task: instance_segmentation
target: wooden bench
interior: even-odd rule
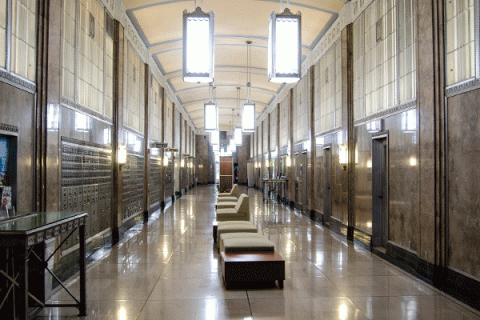
[[[283,282],[285,279],[285,261],[280,254],[275,251],[274,253],[259,253],[225,254],[225,252],[220,253],[222,273],[227,290],[233,282],[273,281],[277,281],[279,289],[283,289]]]

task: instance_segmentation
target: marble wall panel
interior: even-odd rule
[[[206,184],[211,181],[209,175],[210,170],[209,169],[210,165],[209,148],[209,139],[208,135],[197,135],[195,140],[196,156],[196,166],[197,164],[196,172],[197,184]]]
[[[94,117],[76,111],[70,108],[62,106],[60,109],[59,122],[59,136],[77,139],[83,141],[107,146],[111,146],[111,140],[112,124],[98,119]],[[76,125],[77,117],[84,117],[87,121],[87,127],[83,128]]]
[[[17,148],[17,196],[16,211],[30,211],[34,210],[34,200],[33,193],[34,179],[34,145],[35,141],[34,134],[34,111],[35,99],[34,95],[4,83],[0,81],[0,95],[3,99],[0,99],[0,123],[18,127]]]
[[[475,90],[467,93],[450,98],[447,102],[448,132],[447,139],[448,165],[448,208],[448,266],[464,272],[480,279],[480,190],[477,185],[480,180],[480,133],[480,110],[477,105],[480,98],[480,90]]]
[[[324,213],[325,189],[326,176],[325,163],[326,148],[329,148],[331,153],[331,178],[332,216],[346,225],[348,224],[348,219],[346,201],[347,179],[347,173],[339,162],[339,139],[340,132],[336,132],[319,137],[324,141],[316,146],[316,156],[314,162],[315,169],[314,194],[314,205],[313,210]]]
[[[242,146],[237,147],[238,162],[237,175],[239,184],[246,184],[247,182],[247,160],[250,159],[250,135],[243,135],[242,139]]]
[[[356,152],[355,183],[355,195],[354,199],[355,217],[355,227],[363,231],[371,234],[372,230],[372,150],[372,134],[368,132],[365,125],[355,126],[356,144]]]
[[[396,244],[413,251],[418,250],[420,233],[419,222],[419,189],[418,128],[416,124],[416,110],[410,110],[384,118],[384,130],[388,132],[388,192],[389,198],[388,221],[388,239]],[[356,149],[355,190],[355,227],[368,233],[372,233],[372,138],[375,133],[367,131],[367,123],[355,127],[357,140]],[[414,122],[407,126],[407,118]]]

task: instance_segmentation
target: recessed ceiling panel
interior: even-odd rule
[[[182,64],[182,59],[178,59],[179,52],[181,57],[181,50],[180,52],[176,51],[170,51],[159,54],[156,55],[156,56],[160,62],[163,69],[166,73],[169,73],[178,70],[182,70],[183,62]]]

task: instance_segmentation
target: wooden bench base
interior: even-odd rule
[[[273,253],[257,253],[235,254],[226,254],[223,252],[220,253],[222,273],[227,290],[233,282],[238,282],[273,281],[278,281],[278,287],[282,290],[285,277],[285,260],[276,251]]]

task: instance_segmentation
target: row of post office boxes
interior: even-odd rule
[[[111,183],[107,184],[100,184],[73,186],[62,186],[61,202],[62,210],[70,210],[74,208],[83,208],[88,205],[102,201],[106,200],[110,201],[112,194],[112,187]]]

